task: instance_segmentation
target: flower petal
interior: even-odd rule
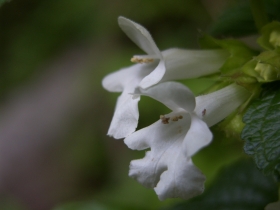
[[[179,112],[183,111],[187,112],[191,112],[194,110],[195,106],[195,97],[191,91],[185,86],[179,83],[175,82],[165,82],[146,89],[137,88],[135,91],[135,94],[145,95],[153,98],[161,102],[173,111]]]
[[[156,55],[160,58],[162,58],[162,56],[158,48],[155,43],[150,34],[144,27],[139,24],[132,21],[128,19],[123,17],[119,17],[118,20],[119,25],[121,28],[131,40],[135,43],[144,51],[148,54],[152,55]]]
[[[225,61],[229,56],[227,52],[223,50],[190,50],[178,49],[173,48],[161,52],[164,58],[166,67],[166,72],[164,76],[163,81],[178,79],[191,78],[195,78],[219,72],[219,68],[223,65]]]
[[[249,91],[248,91],[244,88],[240,86],[235,84],[232,84],[222,89],[209,94],[196,97],[196,104],[195,113],[202,118],[207,124],[210,127],[219,122],[229,115],[230,114],[247,99],[250,95]]]
[[[140,97],[134,97],[130,94],[129,94],[125,91],[119,96],[113,118],[110,125],[108,133],[109,136],[112,136],[117,139],[123,138],[134,132],[137,126],[139,117],[138,104]]]
[[[189,128],[191,123],[191,119],[189,114],[182,114],[182,119],[175,121],[170,120],[170,124],[164,124],[159,120],[151,125],[137,131],[133,133],[124,139],[125,144],[131,149],[136,150],[141,150],[146,149],[156,144],[158,151],[167,146],[165,145],[171,143],[174,141],[185,136]],[[176,116],[177,114],[176,112],[172,112],[164,116],[168,118],[172,118],[172,116]]]
[[[137,160],[133,160],[130,165],[129,177],[130,176],[135,179],[146,187],[154,188],[160,199],[161,200],[178,197],[188,199],[203,192],[204,187],[203,186],[205,179],[204,175],[193,165],[191,160],[186,158],[184,155],[182,147],[182,142],[190,125],[190,114],[184,114],[181,120],[174,122],[172,121],[168,124],[164,124],[160,121],[155,122],[155,123],[128,136],[124,141],[128,146],[129,148],[141,150],[146,149],[150,147],[152,151],[148,151],[143,159]],[[170,117],[177,114],[173,112],[165,116]]]
[[[112,92],[121,92],[125,89],[129,91],[133,91],[135,87],[137,87],[142,79],[152,71],[155,67],[155,65],[153,64],[141,65],[143,64],[136,64],[131,66],[130,66],[119,70],[108,75],[102,80],[102,84],[105,89]]]
[[[213,136],[207,125],[207,124],[194,114],[192,114],[191,117],[191,124],[190,128],[185,137],[183,143],[184,154],[185,154],[187,158],[191,157],[198,151],[202,148],[208,145],[211,141]]]
[[[119,92],[123,91],[122,95],[118,99],[114,114],[108,133],[108,135],[112,136],[118,139],[123,138],[135,131],[136,127],[137,127],[139,115],[138,110],[138,102],[141,98],[138,96],[132,96],[131,94],[139,84],[142,79],[147,75],[155,68],[155,64],[149,64],[145,65],[138,64],[125,68],[124,68],[116,72],[110,74],[105,77],[102,82],[103,87],[108,90],[114,92]]]
[[[164,200],[168,198],[176,198],[189,199],[195,196],[199,195],[204,191],[204,187],[205,177],[197,167],[193,165],[191,159],[187,160],[180,151],[178,155],[178,150],[174,152],[174,156],[179,156],[176,158],[174,158],[173,162],[168,170],[163,172],[160,178],[160,180],[155,189],[155,191],[158,196],[160,200]]]
[[[165,64],[164,60],[161,60],[158,65],[150,74],[143,78],[143,80],[141,81],[139,86],[144,89],[148,88],[158,83],[163,77],[166,71]]]
[[[162,158],[164,154],[168,154],[173,155],[168,152],[172,145],[182,141],[190,125],[190,118],[188,114],[184,114],[182,119],[176,122],[171,121],[169,124],[163,124],[160,120],[149,126],[139,130],[133,133],[124,139],[125,144],[131,149],[136,150],[141,150],[146,149],[150,147],[151,151],[146,153],[145,159],[140,160],[136,160],[131,162],[130,176],[134,177],[136,179],[142,184],[147,187],[155,187],[159,179],[160,174],[167,168],[166,160]],[[170,117],[177,114],[173,112],[165,116]]]

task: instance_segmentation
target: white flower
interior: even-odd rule
[[[128,147],[135,150],[142,150],[150,148],[143,159],[133,160],[130,165],[129,175],[145,186],[154,189],[160,200],[177,197],[188,199],[203,192],[205,176],[192,164],[191,158],[196,152],[210,143],[212,139],[212,134],[208,128],[222,120],[238,107],[241,103],[245,101],[249,93],[243,88],[234,84],[213,93],[194,98],[191,92],[188,88],[181,84],[173,82],[165,82],[157,85],[145,90],[139,88],[137,94],[146,95],[151,97],[161,102],[171,109],[171,113],[161,117],[157,122],[130,135],[124,140]]]
[[[140,25],[130,20],[123,17],[119,17],[118,21],[121,28],[129,37],[133,41],[144,51],[148,54],[135,56],[131,60],[138,63],[108,75],[102,80],[103,87],[109,91],[114,92],[122,92],[121,96],[118,99],[115,111],[108,133],[108,135],[112,136],[117,139],[125,137],[135,131],[138,121],[139,116],[138,109],[138,102],[140,98],[133,99],[128,93],[133,93],[135,88],[139,86],[144,89],[148,88],[160,82],[178,79],[193,78],[216,73],[228,56],[227,52],[220,50],[194,50],[170,49],[160,52],[148,31]]]

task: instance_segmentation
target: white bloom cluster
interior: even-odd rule
[[[193,165],[191,158],[196,152],[210,143],[212,139],[212,134],[209,127],[219,122],[231,113],[247,99],[248,93],[245,89],[237,85],[233,84],[210,94],[196,97],[186,86],[171,80],[194,78],[217,73],[229,55],[225,50],[195,50],[171,49],[160,51],[153,40],[149,32],[143,26],[123,17],[119,17],[118,21],[121,28],[133,42],[137,44],[148,55],[137,55],[132,57],[131,61],[138,63],[106,76],[102,82],[104,88],[112,92],[122,92],[118,99],[113,118],[107,134],[117,139],[124,138],[124,141],[129,148],[136,150],[144,150],[150,148],[143,159],[131,161],[129,175],[145,186],[154,189],[160,200],[179,197],[184,199],[188,199],[203,192],[205,177],[197,167]],[[137,126],[139,117],[138,104],[141,95],[148,96],[162,103],[173,111],[166,115],[161,116],[157,122],[145,128],[135,131]]]

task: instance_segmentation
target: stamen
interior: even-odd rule
[[[178,121],[179,118],[176,116],[172,118],[172,121]]]
[[[154,59],[150,58],[146,58],[132,57],[131,60],[131,62],[143,64],[144,63],[150,63],[154,61]]]
[[[160,118],[163,124],[169,124],[169,122],[170,118],[165,117],[164,115],[160,115]],[[183,118],[183,116],[181,115],[177,115],[179,116],[174,116],[170,119],[175,122],[175,121],[179,121],[178,120]]]
[[[160,115],[160,119],[161,119],[163,124],[169,124],[169,119],[171,118],[167,118],[163,115]]]
[[[183,118],[183,116],[181,115],[177,116],[172,117],[172,121],[178,121],[178,120]]]

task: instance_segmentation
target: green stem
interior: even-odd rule
[[[265,11],[265,7],[262,0],[250,0],[250,5],[251,9],[255,22],[255,24],[258,30],[260,31],[262,27],[268,23],[268,19],[267,15]]]

